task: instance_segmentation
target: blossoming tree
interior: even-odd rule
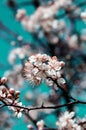
[[[12,17],[16,20],[16,24],[21,23],[24,31],[31,35],[33,40],[31,42],[24,39],[24,36],[19,35],[16,30],[12,30],[1,21],[0,22],[0,36],[9,43],[12,47],[8,55],[8,60],[9,64],[5,66],[4,63],[0,65],[0,69],[4,69],[3,75],[1,75],[0,80],[0,129],[5,130],[9,129],[10,130],[12,129],[11,123],[10,119],[15,118],[23,118],[26,125],[27,130],[55,130],[53,129],[60,130],[86,130],[86,120],[85,116],[82,118],[76,116],[79,110],[79,105],[85,107],[86,101],[83,97],[83,93],[85,92],[86,88],[86,54],[85,50],[86,44],[86,12],[83,6],[86,6],[86,1],[84,0],[80,2],[76,0],[47,0],[43,1],[41,0],[21,1],[20,3],[15,0],[7,0],[5,4],[12,12]],[[29,16],[26,6],[30,6],[32,4],[35,8],[34,12]],[[79,28],[78,21],[82,21],[84,28],[83,26],[80,30],[76,29]],[[12,37],[12,39],[9,38]]]

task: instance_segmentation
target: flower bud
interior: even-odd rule
[[[15,94],[15,99],[18,99],[20,94],[20,91],[16,91]]]
[[[20,94],[20,91],[16,91],[15,94],[18,95]]]
[[[33,130],[33,126],[31,125],[29,125],[27,126],[28,130]]]
[[[15,92],[16,91],[12,88],[10,88],[9,92],[10,94],[14,94]]]
[[[43,130],[44,125],[44,121],[42,120],[40,121],[38,121],[37,124],[38,129]]]
[[[8,93],[7,98],[11,99],[13,97],[11,96],[13,95],[9,94]]]
[[[60,64],[62,68],[65,64],[62,60],[60,63]]]
[[[2,90],[3,93],[7,93],[7,88],[4,87]]]
[[[7,82],[7,78],[6,77],[2,77],[1,79],[1,83],[4,84]]]

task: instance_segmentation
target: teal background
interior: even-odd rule
[[[24,37],[23,38],[27,41],[31,42],[33,39],[31,36],[31,34],[27,33],[19,23],[18,23],[13,15],[13,11],[12,13],[11,9],[8,8],[6,4],[6,0],[0,0],[0,21],[5,25],[15,32],[16,32],[20,35]],[[0,63],[6,65],[4,66],[8,66],[8,58],[9,52],[12,48],[11,44],[7,41],[5,40],[0,36]],[[27,124],[25,124],[23,119],[21,118],[22,119],[17,119],[15,116],[15,121],[14,119],[12,130],[27,130]],[[27,6],[26,9],[27,7],[27,11],[29,14],[33,13],[34,9],[34,7],[32,6]],[[1,69],[0,70],[0,75],[1,77],[4,73],[5,70],[7,70],[3,68]],[[12,36],[8,36],[10,35],[6,33],[7,38],[8,37],[11,37],[11,39],[14,40],[16,39],[12,38]],[[18,2],[21,2],[25,0],[23,0],[18,0]],[[24,93],[24,89],[21,96],[21,98]]]
[[[31,42],[34,41],[34,40],[31,34],[26,32],[20,24],[20,23],[17,22],[14,16],[12,11],[11,11],[6,4],[6,0],[0,0],[0,21],[8,27],[15,32],[16,32],[20,35],[24,37],[23,38],[27,41]],[[0,64],[5,64],[3,65],[8,66],[8,58],[7,60],[9,52],[12,48],[11,44],[1,36],[0,37]],[[27,129],[26,125],[27,126],[24,122],[22,118],[20,119],[16,119],[15,117],[15,122],[12,124],[14,124],[12,128],[12,130],[27,130]],[[83,117],[86,112],[86,105],[85,107],[82,105],[79,106],[81,107],[76,107],[77,113],[78,116]],[[32,6],[25,6],[27,7],[22,7],[26,9],[28,14],[32,14],[34,12],[35,8]],[[79,31],[83,28],[86,28],[86,25],[82,24],[84,23],[80,21],[78,21],[76,25],[78,31]],[[1,69],[0,70],[0,76],[2,76],[4,72],[7,69],[3,68]],[[5,32],[3,33],[12,40],[16,40],[14,38]],[[54,122],[55,119],[56,121],[55,117],[52,116],[51,118],[50,116],[50,120],[52,118],[52,122]],[[23,95],[27,88],[26,88],[22,91],[22,95]],[[19,0],[16,2],[21,2],[25,0],[23,0]],[[46,89],[45,91],[47,91]]]

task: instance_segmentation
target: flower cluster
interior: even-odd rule
[[[59,130],[64,130],[62,129],[67,130],[65,129],[72,130],[82,130],[80,125],[77,124],[75,119],[73,119],[73,118],[75,114],[74,112],[70,112],[70,114],[68,111],[64,113],[59,119],[60,120],[56,122],[56,124],[59,128]]]
[[[57,122],[56,123],[56,128],[57,126],[56,130],[85,130],[86,128],[86,118],[78,119],[73,116],[75,116],[75,112],[69,112],[68,111],[64,112],[64,114],[60,117],[59,117]],[[42,130],[46,129],[44,120],[39,120],[36,124],[37,130]],[[27,126],[29,130],[34,130],[34,126],[30,124]],[[47,130],[50,130],[48,127]]]
[[[11,51],[8,58],[9,63],[13,65],[14,63],[15,65],[15,62],[17,58],[17,57],[21,60],[25,58],[27,55],[28,57],[30,53],[29,48],[30,50],[29,46],[28,44],[28,46],[24,46],[16,48],[12,50]]]
[[[25,63],[24,70],[24,75],[28,81],[29,81],[35,84],[35,85],[39,85],[43,80],[50,86],[53,86],[54,83],[53,80],[57,80],[58,84],[64,84],[65,82],[66,81],[62,78],[61,77],[61,69],[64,65],[65,63],[62,61],[58,61],[57,57],[53,56],[54,57],[51,57],[45,54],[35,54],[37,55],[33,55],[29,57],[27,62]]]
[[[17,12],[16,16],[17,20],[21,22],[22,26],[28,31],[32,33],[36,33],[34,32],[38,33],[38,35],[40,38],[44,36],[51,42],[49,43],[57,43],[58,41],[58,39],[57,34],[61,31],[65,29],[65,25],[66,26],[64,21],[60,20],[58,20],[54,17],[60,7],[64,6],[64,4],[62,3],[66,2],[67,5],[69,2],[63,1],[59,2],[61,1],[57,2],[59,1],[54,1],[54,3],[50,5],[47,5],[38,7],[36,11],[33,15],[29,16],[26,15],[26,11],[23,9],[21,9],[17,10]]]

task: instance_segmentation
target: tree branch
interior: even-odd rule
[[[47,109],[57,109],[68,106],[75,104],[86,104],[86,102],[77,100],[78,99],[74,99],[77,101],[73,101],[69,103],[59,105],[53,106],[44,106],[44,104],[40,105],[42,106],[32,107],[29,108],[29,107],[14,105],[15,104],[6,104],[6,101],[3,107],[8,106],[9,106],[22,109],[29,111],[27,112],[34,110]]]

